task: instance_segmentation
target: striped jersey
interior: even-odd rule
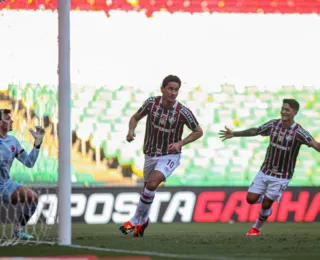
[[[146,129],[144,143],[144,152],[145,154],[153,157],[158,156],[163,156],[168,154],[168,147],[170,144],[178,142],[182,140],[183,128],[186,124],[188,128],[192,130],[198,126],[198,123],[196,119],[191,110],[186,107],[177,101],[173,107],[169,108],[164,108],[162,105],[162,99],[161,95],[156,97],[151,97],[146,100],[142,106],[138,111],[138,114],[142,117],[147,116]]]
[[[310,142],[314,139],[306,130],[302,128],[299,124],[295,123],[288,128],[282,128],[282,122],[279,118],[278,120],[272,120],[262,125],[258,129],[258,134],[265,136],[270,136],[270,141],[264,161],[261,167],[261,171],[266,174],[274,176],[281,176],[281,178],[291,179],[293,175],[297,157],[300,149],[301,145],[306,144],[304,145],[310,146]]]
[[[22,147],[17,139],[13,136],[8,135],[4,138],[0,138],[0,183],[2,183],[10,179],[9,173],[13,162],[15,158],[17,159],[26,166],[30,168],[33,167],[36,161],[39,154],[39,150],[35,148],[33,148],[29,155]]]

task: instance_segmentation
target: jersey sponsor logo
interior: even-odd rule
[[[261,205],[249,205],[246,201],[246,197],[247,191],[242,188],[225,188],[210,190],[204,188],[192,188],[182,191],[178,189],[171,188],[163,189],[157,192],[150,213],[150,218],[151,222],[228,222],[233,219],[240,222],[255,221],[259,215]],[[71,215],[73,223],[78,221],[90,224],[123,223],[132,217],[134,214],[141,195],[139,188],[135,189],[130,189],[126,192],[114,192],[114,189],[93,189],[79,189],[71,195]],[[295,187],[288,191],[284,191],[280,204],[276,202],[272,206],[273,211],[272,215],[268,218],[268,222],[272,222],[276,221],[281,222],[287,221],[304,222],[320,221],[320,192],[315,188],[303,189]],[[39,204],[36,212],[30,220],[28,224],[36,224],[40,219],[48,224],[54,224],[58,215],[58,199],[56,194],[44,194],[39,196]]]
[[[173,134],[174,130],[175,129],[167,129],[163,127],[159,126],[152,122],[152,126],[160,131],[168,133],[172,132]]]
[[[290,147],[286,147],[273,142],[270,142],[270,145],[284,151],[288,151],[292,148]]]

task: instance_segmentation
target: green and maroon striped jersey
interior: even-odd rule
[[[198,126],[198,123],[196,119],[191,110],[186,107],[177,101],[173,107],[169,108],[164,108],[162,105],[162,99],[161,95],[156,97],[151,97],[146,100],[142,106],[138,111],[138,114],[142,117],[147,116],[146,129],[144,143],[144,153],[152,157],[159,156],[168,155],[168,148],[169,144],[178,142],[182,140],[183,128],[185,124],[191,130]]]
[[[310,142],[315,139],[304,129],[298,124],[294,123],[291,127],[287,128],[282,128],[282,121],[279,119],[275,120],[272,120],[262,125],[258,129],[258,134],[264,136],[270,136],[270,141],[264,161],[261,167],[261,171],[267,174],[274,175],[281,175],[282,178],[291,179],[293,176],[297,158],[301,145],[305,145],[310,146]]]

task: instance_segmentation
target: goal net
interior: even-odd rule
[[[23,239],[14,235],[21,217],[24,215],[25,210],[31,210],[32,203],[21,203],[13,204],[4,200],[5,193],[10,191],[4,190],[1,199],[0,215],[1,217],[1,228],[0,245],[6,245],[31,242],[36,243],[52,243],[56,242],[57,236],[57,219],[58,201],[57,197],[58,163],[57,114],[57,89],[45,86],[20,83],[9,84],[7,89],[3,89],[0,102],[0,109],[10,109],[13,122],[13,130],[7,134],[16,137],[25,151],[29,154],[33,148],[34,139],[29,131],[29,127],[35,129],[36,126],[41,126],[45,128],[46,132],[37,160],[33,167],[29,168],[16,159],[13,162],[10,173],[11,180],[29,188],[36,192],[38,196],[38,205],[33,215],[23,229],[26,233],[34,238],[31,239]]]
[[[6,39],[1,43],[0,54],[1,58],[0,67],[1,72],[0,83],[0,109],[10,109],[13,122],[13,130],[7,134],[16,137],[25,151],[29,154],[33,150],[34,139],[28,129],[38,126],[44,127],[46,132],[37,160],[33,167],[29,168],[15,158],[10,171],[11,180],[29,188],[36,192],[38,196],[38,205],[33,215],[24,228],[26,233],[34,239],[22,239],[14,234],[21,217],[30,204],[20,203],[7,203],[1,193],[0,216],[0,245],[9,245],[19,243],[56,243],[58,238],[58,227],[57,223],[58,215],[58,134],[58,77],[57,73],[58,55],[57,29],[58,21],[57,13],[48,16],[42,11],[35,12],[24,10],[8,10],[2,9],[0,13],[0,29],[2,33],[1,39]]]

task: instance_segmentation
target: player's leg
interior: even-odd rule
[[[180,154],[175,154],[173,155],[167,155],[160,158],[157,163],[155,167],[155,171],[156,173],[153,172],[151,177],[148,180],[145,187],[150,190],[156,190],[156,189],[163,181],[165,182],[166,180],[180,164]],[[143,215],[140,221],[140,223],[145,223],[149,217],[150,209],[152,207],[148,207],[148,208]]]
[[[140,198],[139,205],[138,203],[137,211],[139,215],[140,216],[139,221],[135,228],[134,234],[132,234],[136,237],[141,236],[143,236],[145,228],[148,226],[149,222],[149,213],[155,196],[156,190],[160,184],[164,181],[165,181],[165,177],[162,172],[156,170],[154,171],[153,171],[150,177],[146,183],[145,187]]]
[[[272,213],[272,209],[271,208],[274,201],[274,200],[271,199],[266,195],[262,203],[262,206],[258,217],[255,223],[252,227],[247,234],[248,236],[253,235],[260,235],[261,229],[265,222],[271,214]]]
[[[143,236],[145,228],[149,225],[149,215],[151,207],[155,194],[155,192],[159,185],[169,177],[178,165],[180,165],[180,154],[176,154],[174,155],[167,155],[160,158],[157,163],[154,170],[151,175],[148,179],[145,187],[144,192],[148,192],[150,199],[147,204],[146,202],[144,208],[144,213],[142,213],[142,216],[138,225],[136,225],[134,236]]]
[[[29,235],[23,231],[25,226],[36,210],[38,203],[38,196],[36,192],[24,186],[19,186],[13,193],[11,196],[11,200],[13,204],[20,203],[24,203],[24,205],[20,216],[15,230],[15,235],[20,238],[34,238],[30,235]]]
[[[246,199],[248,203],[252,205],[253,204],[260,203],[263,201],[265,192],[266,192],[267,186],[266,182],[265,181],[265,175],[260,171],[255,177],[253,181],[248,190],[247,196]]]
[[[265,174],[260,171],[256,176],[253,181],[250,187],[249,187],[246,199],[248,203],[252,205],[253,204],[260,203],[265,199],[265,195],[264,195],[267,189],[267,183],[265,178]],[[255,235],[259,235],[260,231],[253,227],[247,232],[247,236]]]
[[[15,235],[20,238],[31,238],[33,237],[23,232],[23,228],[34,213],[36,209],[38,202],[38,197],[37,193],[28,188],[21,185],[19,183],[8,180],[2,186],[2,190],[3,198],[4,202],[13,204],[14,205],[18,203],[23,203],[24,205],[20,216],[14,232]]]
[[[158,170],[154,170],[146,183],[146,184],[141,196],[137,210],[139,210],[140,221],[139,222],[135,227],[134,233],[133,236],[136,237],[142,237],[144,234],[145,229],[148,227],[149,221],[149,213],[155,196],[156,190],[158,187],[165,179],[164,173]]]
[[[274,201],[280,202],[281,197],[283,192],[286,188],[289,182],[289,180],[284,179],[280,179],[270,176],[266,176],[266,181],[268,185],[265,197],[262,203],[262,207],[260,211],[259,216],[256,221],[252,228],[251,232],[247,232],[253,235],[259,235],[261,231],[262,227],[268,218],[272,213],[272,206]]]
[[[122,233],[127,234],[131,233],[139,222],[141,217],[144,212],[143,210],[144,206],[144,203],[142,203],[141,199],[140,197],[140,199],[137,206],[136,211],[133,217],[128,221],[124,223],[124,225],[119,228]],[[144,176],[145,184],[142,193],[141,198],[142,196],[143,194],[148,180],[150,179],[155,167],[157,163],[158,158],[151,157],[146,155],[145,157],[144,168]]]

